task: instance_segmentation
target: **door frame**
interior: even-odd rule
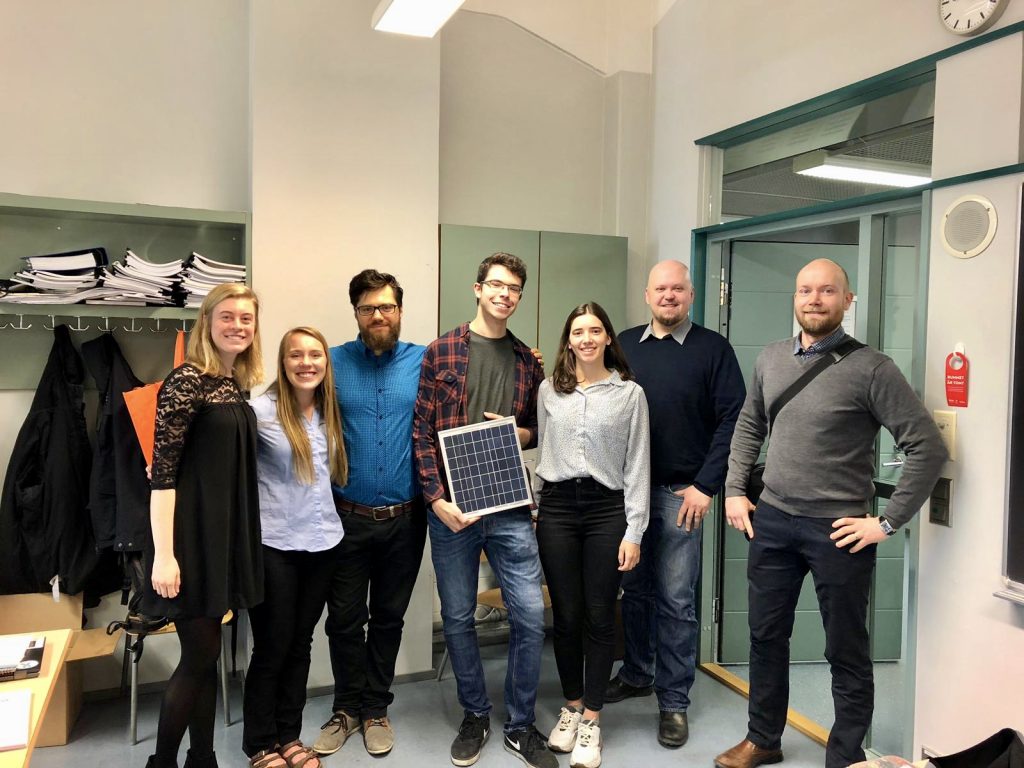
[[[728,255],[731,242],[768,234],[777,235],[788,231],[855,221],[859,222],[858,263],[865,275],[872,259],[883,247],[881,222],[885,215],[920,211],[918,295],[927,299],[931,233],[931,189],[916,191],[898,199],[780,218],[776,216],[710,227],[692,231],[690,268],[695,292],[693,316],[699,324],[727,332],[729,294]],[[738,690],[732,675],[716,664],[720,618],[721,570],[718,560],[721,543],[720,525],[706,525],[703,537],[701,583],[711,587],[700,591],[698,663],[703,670]],[[913,748],[915,705],[914,687],[916,674],[919,552],[919,521],[916,515],[906,528],[903,636],[904,659],[903,754],[910,754]],[[917,302],[914,315],[915,351],[910,383],[919,396],[923,396],[926,350],[927,304],[927,300]],[[856,334],[877,345],[879,331],[876,312],[857,312]],[[827,731],[790,709],[790,725],[821,743],[827,738]],[[870,296],[870,287],[857,295],[866,307],[879,298]],[[719,493],[714,502],[714,513],[721,518],[723,497]]]

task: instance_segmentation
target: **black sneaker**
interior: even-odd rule
[[[504,746],[505,750],[517,756],[530,768],[557,768],[558,764],[556,757],[546,746],[546,740],[534,726],[531,725],[524,729],[510,732],[504,735]]]
[[[451,746],[451,762],[457,766],[470,766],[477,762],[481,751],[489,736],[489,717],[466,714],[456,737]]]

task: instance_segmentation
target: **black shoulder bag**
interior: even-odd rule
[[[831,366],[839,362],[851,352],[866,346],[852,337],[848,337],[810,367],[773,402],[768,415],[768,428],[769,438],[776,418],[783,407],[788,403],[813,380]],[[764,488],[763,478],[765,463],[757,463],[750,472],[747,483],[746,496],[752,504],[756,504]]]

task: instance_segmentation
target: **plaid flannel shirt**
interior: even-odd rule
[[[467,405],[466,379],[469,357],[469,324],[465,323],[438,338],[428,346],[422,363],[418,394],[415,407],[413,436],[417,468],[425,502],[429,505],[435,500],[446,497],[447,488],[443,472],[443,461],[436,436],[438,431],[467,425],[466,409]],[[531,435],[526,448],[535,446],[537,438],[537,396],[544,374],[542,367],[533,356],[529,347],[512,335],[515,358],[515,380],[512,414],[516,419],[517,426],[528,429]]]

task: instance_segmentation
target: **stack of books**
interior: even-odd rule
[[[181,285],[185,293],[184,307],[199,307],[207,294],[219,284],[237,282],[244,282],[246,278],[246,270],[244,265],[234,264],[216,261],[193,251],[182,275]]]

